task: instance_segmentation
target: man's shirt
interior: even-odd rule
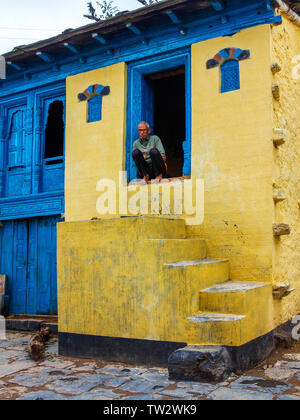
[[[147,140],[143,143],[140,139],[135,141],[133,145],[133,151],[139,149],[142,153],[146,153],[146,159],[145,159],[147,163],[151,163],[150,152],[153,148],[156,148],[161,154],[165,154],[165,150],[161,141],[159,137],[154,135],[150,136],[149,136]]]

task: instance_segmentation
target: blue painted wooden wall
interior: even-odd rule
[[[4,101],[0,98],[0,219],[4,225],[0,230],[0,273],[7,275],[7,293],[10,299],[9,310],[11,314],[48,314],[57,312],[56,238],[56,223],[61,220],[61,215],[64,211],[64,147],[59,156],[47,157],[45,153],[45,132],[48,120],[49,108],[54,101],[60,101],[65,108],[65,87],[60,85],[56,85],[45,88],[33,90],[24,94],[12,96]],[[62,118],[64,124],[64,112]]]
[[[57,313],[57,283],[56,260],[56,224],[62,219],[57,216],[9,221],[5,221],[0,231],[0,272],[7,274],[7,285],[6,294],[10,296],[9,307],[10,314],[53,314]]]

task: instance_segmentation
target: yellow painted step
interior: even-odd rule
[[[271,285],[267,283],[251,282],[236,282],[230,281],[223,284],[219,284],[201,291],[199,298],[199,310],[205,312],[215,312],[227,314],[231,314],[246,315],[254,308],[260,309],[262,307],[267,303],[269,297],[272,292]]]
[[[206,242],[202,239],[146,239],[141,246],[145,245],[147,254],[154,253],[157,260],[161,260],[164,264],[181,261],[184,259],[189,260],[198,260],[205,259],[207,255]]]
[[[176,262],[164,265],[169,276],[176,276],[181,278],[185,282],[192,282],[196,290],[198,290],[197,299],[200,291],[216,284],[223,283],[229,280],[229,262],[225,259],[211,259],[207,258],[202,260],[189,260]]]
[[[171,309],[172,313],[172,323],[175,329],[180,324],[184,325],[188,316],[199,311],[199,292],[203,289],[219,283],[225,282],[229,277],[229,264],[227,260],[205,259],[200,260],[184,261],[163,265],[163,281],[166,290],[169,290],[168,301],[172,299]]]
[[[246,325],[246,317],[243,315],[226,314],[202,312],[187,318],[188,324],[187,328],[190,341],[189,344],[214,345],[220,345],[237,346],[245,342],[245,338],[246,336],[244,332]]]

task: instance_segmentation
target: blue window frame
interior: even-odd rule
[[[88,123],[100,121],[102,120],[102,95],[97,94],[89,99],[88,100]]]
[[[154,102],[153,93],[149,85],[145,76],[155,73],[175,69],[185,65],[185,75],[186,129],[186,137],[183,143],[184,156],[183,175],[191,175],[191,53],[190,48],[185,48],[178,51],[165,54],[157,57],[156,59],[152,58],[133,62],[128,65],[128,86],[127,125],[126,168],[128,176],[128,181],[136,178],[137,170],[132,157],[132,149],[134,141],[138,138],[137,126],[140,121],[146,121],[153,125],[153,117]]]
[[[239,61],[234,59],[230,59],[230,60],[225,61],[221,67],[221,93],[223,93],[240,89],[240,78]]]

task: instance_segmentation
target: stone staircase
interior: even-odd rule
[[[240,346],[266,334],[273,329],[272,309],[273,305],[271,284],[231,281],[230,276],[230,265],[228,260],[211,258],[207,253],[205,239],[187,237],[185,220],[159,217],[126,217],[122,218],[58,224],[58,266],[59,330],[64,333],[104,337],[113,337],[153,342],[196,345]]]
[[[160,289],[164,295],[159,300],[161,305],[165,304],[169,309],[169,317],[165,317],[165,336],[169,337],[170,341],[184,341],[190,344],[240,346],[272,330],[272,287],[269,283],[230,281],[229,261],[225,259],[213,259],[207,257],[206,242],[202,239],[191,239],[186,237],[185,228],[181,220],[160,219],[165,228],[156,232],[156,235],[165,236],[158,239],[144,239],[144,244],[148,250],[147,255],[152,255],[153,259],[154,276],[162,276],[160,283],[164,284]],[[172,235],[172,239],[165,237],[168,233]],[[170,222],[173,228],[167,228]]]

